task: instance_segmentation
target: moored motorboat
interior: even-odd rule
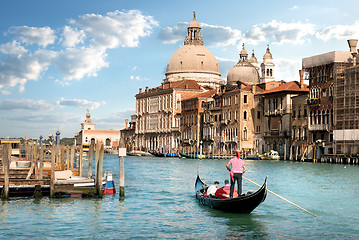
[[[267,176],[264,182],[260,189],[255,192],[250,192],[243,194],[236,198],[220,199],[209,197],[204,194],[209,186],[205,185],[198,175],[195,183],[196,199],[202,204],[206,206],[211,208],[228,212],[237,213],[249,213],[253,211],[257,206],[265,200],[267,193]]]

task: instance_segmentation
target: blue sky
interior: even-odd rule
[[[187,26],[196,10],[197,21],[201,24],[204,45],[212,51],[219,62],[222,79],[226,79],[227,73],[238,60],[241,47],[243,42],[249,54],[253,49],[260,64],[268,43],[276,65],[275,72],[276,80],[297,81],[302,58],[335,50],[348,51],[346,40],[352,38],[359,38],[359,1],[349,0],[344,2],[328,0],[308,1],[240,1],[236,0],[222,1],[215,0],[199,1],[162,1],[132,0],[128,1],[110,0],[103,1],[85,0],[63,0],[59,1],[41,0],[0,0],[0,137],[25,137],[36,138],[41,134],[45,137],[59,129],[63,137],[73,137],[80,129],[80,124],[89,108],[97,129],[120,129],[124,127],[125,119],[135,112],[135,96],[139,88],[159,86],[164,76],[167,63],[175,51],[182,46]]]

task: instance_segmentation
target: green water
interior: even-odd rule
[[[314,217],[269,193],[266,200],[250,214],[231,214],[209,209],[197,203],[194,192],[194,182],[198,170],[202,179],[209,184],[216,180],[222,182],[229,177],[225,167],[227,160],[200,160],[169,158],[139,157],[125,157],[126,185],[124,202],[119,200],[118,195],[105,197],[101,199],[51,199],[45,198],[38,200],[29,198],[17,199],[2,202],[0,216],[0,239],[152,239],[359,239],[359,233],[359,173],[359,166],[281,161],[246,161],[247,171],[244,176],[260,184],[264,181],[265,176],[268,176],[268,189],[297,204],[318,216]],[[118,157],[113,155],[105,155],[104,171],[113,171],[115,183],[118,188]],[[256,190],[258,187],[243,179],[243,191]]]

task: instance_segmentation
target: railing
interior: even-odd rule
[[[330,129],[331,129],[329,124],[316,124],[314,125],[309,125],[308,127],[309,131],[328,131],[329,133]]]
[[[272,110],[266,110],[264,113],[265,116],[272,116],[283,115],[284,111],[283,109],[276,109]]]

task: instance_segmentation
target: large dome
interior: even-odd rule
[[[246,62],[240,61],[230,70],[227,76],[227,85],[232,86],[237,86],[237,82],[239,81],[250,84],[258,84],[260,79],[259,74],[257,70],[252,64],[247,61]]]
[[[213,53],[202,45],[184,45],[175,52],[172,56],[168,63],[167,67],[166,78],[171,74],[178,73],[207,73],[214,74],[220,76],[219,65]]]
[[[183,46],[174,53],[167,64],[166,77],[163,81],[164,83],[180,81],[184,79],[190,79],[194,80],[200,85],[213,88],[221,86],[224,81],[220,79],[221,73],[220,75],[219,65],[214,55],[210,50],[203,46],[203,40],[200,26],[195,17],[195,12],[194,14],[193,21],[189,24]]]

